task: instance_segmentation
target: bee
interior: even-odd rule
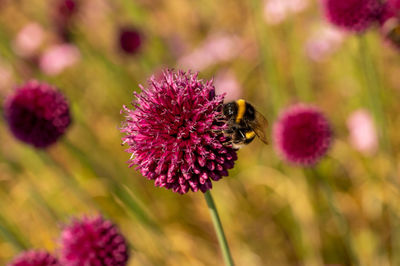
[[[224,104],[223,109],[223,113],[225,117],[228,129],[224,131],[224,134],[230,137],[229,145],[230,143],[234,149],[238,149],[250,143],[254,140],[256,136],[263,142],[267,145],[266,131],[268,123],[264,116],[257,111],[255,109],[251,104],[242,99]]]

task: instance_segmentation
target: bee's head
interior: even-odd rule
[[[223,112],[224,116],[228,119],[234,118],[236,116],[237,112],[237,106],[235,102],[229,102],[223,106]]]

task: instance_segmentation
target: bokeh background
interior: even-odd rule
[[[60,229],[73,217],[101,213],[115,222],[129,241],[132,253],[129,265],[219,265],[223,263],[216,237],[202,193],[177,194],[155,186],[126,164],[130,155],[124,152],[119,129],[123,117],[120,113],[123,104],[130,105],[134,92],[153,74],[158,75],[164,67],[200,71],[200,78],[214,79],[218,93],[227,92],[227,100],[245,98],[270,120],[270,129],[281,110],[297,102],[311,103],[319,107],[330,121],[334,130],[334,142],[327,155],[316,167],[304,169],[284,162],[275,153],[273,140],[268,146],[257,140],[239,151],[237,164],[228,177],[214,183],[213,193],[236,265],[400,265],[399,175],[400,115],[399,51],[383,40],[379,29],[372,29],[362,35],[345,33],[328,24],[323,17],[319,1],[305,0],[218,0],[187,1],[183,0],[80,0],[72,14],[58,13],[58,0],[0,0],[0,96],[2,101],[19,85],[30,79],[45,81],[59,88],[70,101],[73,123],[64,137],[56,144],[45,150],[37,150],[14,139],[3,119],[0,124],[0,266],[24,249],[37,248],[57,252]],[[139,34],[140,46],[129,54],[120,47],[120,32],[128,27]],[[365,79],[366,73],[376,78]]]

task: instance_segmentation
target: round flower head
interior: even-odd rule
[[[159,81],[152,77],[147,88],[140,86],[142,90],[141,94],[134,93],[137,99],[133,104],[136,109],[132,111],[125,106],[126,120],[121,131],[127,134],[122,141],[130,146],[126,151],[132,154],[130,166],[137,165],[141,174],[151,180],[155,180],[155,185],[169,189],[182,194],[186,193],[190,190],[195,192],[199,190],[205,192],[212,188],[212,180],[216,181],[228,175],[228,169],[232,168],[237,157],[234,148],[222,145],[228,140],[221,132],[227,127],[222,121],[222,110],[223,96],[216,96],[212,81],[204,82],[198,79],[196,74],[181,72],[165,71]]]
[[[99,265],[106,266],[122,266],[126,265],[129,257],[129,253],[125,239],[119,232],[116,226],[111,222],[100,216],[92,218],[84,218],[81,220],[75,220],[68,226],[64,229],[61,235],[61,255],[60,259],[64,266],[69,266]]]
[[[139,50],[141,46],[142,42],[142,37],[140,33],[135,29],[130,27],[125,27],[120,30],[119,35],[119,46],[122,51],[127,54],[136,54]]]
[[[34,146],[38,148],[44,148],[56,142],[65,132],[71,121],[68,104],[62,94],[46,83],[40,83],[36,81],[31,81],[16,89],[14,94],[9,97],[6,101],[4,110],[6,119],[10,129],[16,138],[26,143]]]
[[[52,255],[45,251],[40,251],[30,250],[32,251],[27,251],[20,254],[9,263],[8,266],[61,266],[61,265],[56,258]]]
[[[307,166],[315,164],[327,151],[331,143],[332,132],[329,124],[325,117],[321,114],[319,110],[314,107],[299,104],[294,106],[293,106],[283,112],[278,120],[274,125],[273,134],[275,145],[278,152],[283,158],[290,162],[295,164]]]
[[[366,29],[371,25],[373,21],[377,20],[382,8],[382,3],[378,0],[321,0],[323,5],[325,15],[330,22],[337,26],[347,30],[353,31],[360,32]]]

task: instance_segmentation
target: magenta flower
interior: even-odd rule
[[[125,238],[119,232],[116,226],[111,221],[107,220],[100,216],[92,218],[84,218],[81,220],[75,220],[63,230],[61,237],[61,262],[66,266],[79,266],[92,265],[115,266],[122,266],[126,265],[129,257],[129,252]]]
[[[140,32],[136,29],[132,27],[125,27],[120,29],[118,40],[120,49],[123,52],[127,54],[136,54],[139,50],[141,48],[142,42],[142,36]]]
[[[309,166],[315,164],[327,151],[331,143],[332,133],[330,125],[326,119],[317,108],[301,104],[297,104],[289,108],[283,112],[278,120],[274,125],[273,134],[275,145],[278,152],[283,158],[292,163],[305,166]]]
[[[58,262],[57,258],[45,251],[40,251],[30,250],[32,251],[27,251],[20,254],[9,263],[8,266],[60,266],[62,265]]]
[[[53,87],[45,83],[41,83],[37,81],[31,81],[18,88],[15,93],[6,100],[4,109],[5,117],[11,131],[17,139],[38,148],[44,148],[54,143],[63,135],[70,124],[71,120],[69,110],[69,106],[64,96]]]
[[[328,20],[333,24],[343,29],[357,32],[361,32],[368,28],[379,16],[382,9],[382,3],[378,0],[321,0],[323,5],[324,12]]]
[[[129,145],[127,152],[131,153],[130,166],[137,165],[137,169],[147,178],[155,181],[155,186],[163,187],[182,194],[186,193],[190,190],[195,192],[199,190],[205,192],[212,188],[212,180],[216,181],[228,175],[228,169],[232,169],[237,158],[236,151],[230,147],[223,145],[228,140],[221,132],[226,126],[222,120],[222,110],[223,96],[216,96],[212,81],[205,82],[198,79],[197,74],[186,73],[181,71],[175,72],[168,69],[159,80],[151,77],[148,88],[140,87],[143,91],[139,94],[134,93],[137,99],[133,104],[136,110],[131,110],[124,106],[126,118],[121,131],[127,135],[123,138],[123,142]]]

